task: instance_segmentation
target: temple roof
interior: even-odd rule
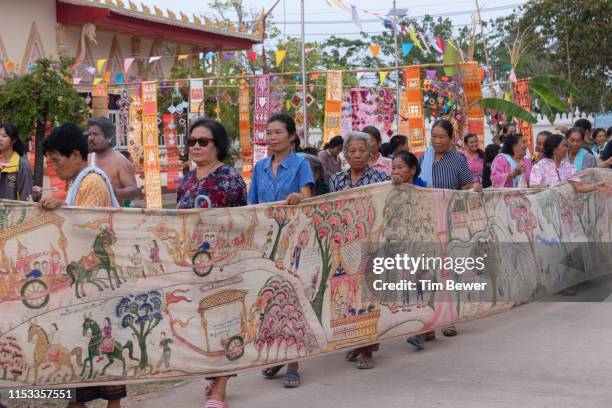
[[[236,28],[233,24],[210,20],[206,17],[203,22],[196,16],[190,18],[181,11],[179,19],[170,9],[164,14],[162,10],[154,6],[152,10],[141,2],[141,8],[127,0],[128,6],[121,0],[107,0],[103,2],[99,0],[56,0],[57,18],[58,23],[69,25],[79,25],[91,23],[105,30],[135,35],[155,37],[182,44],[199,46],[205,49],[218,50],[246,49],[262,41],[262,33],[260,24],[256,24],[258,31],[248,32],[246,26]]]

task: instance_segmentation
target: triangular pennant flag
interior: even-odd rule
[[[518,81],[517,77],[513,68],[512,69],[509,75],[510,82],[511,80],[515,85]]]
[[[380,51],[380,46],[377,44],[371,44],[369,48],[370,48],[371,53],[374,58],[378,58],[377,57]]]
[[[127,74],[131,66],[135,59],[133,58],[125,58],[124,63],[124,72]]]
[[[77,78],[73,78],[73,83],[74,85],[78,85],[81,82],[82,78],[78,77]]]
[[[95,85],[99,84],[102,80],[102,78],[94,78],[93,84]]]
[[[436,42],[436,41],[431,34],[428,34],[427,37],[431,46],[440,54],[443,54],[443,52]]]
[[[289,111],[291,107],[291,102],[288,100],[286,100],[285,103],[286,110]]]
[[[180,61],[188,59],[189,55],[187,54],[180,54],[182,55],[178,55],[177,60]]]
[[[99,74],[102,73],[103,68],[106,63],[107,60],[105,59],[99,59],[96,64],[97,70],[97,71]]]
[[[226,53],[225,53],[223,58],[225,62],[226,61],[229,61],[234,58],[235,54],[235,52],[228,52]]]
[[[412,28],[410,27],[408,27],[408,31],[411,39],[416,46],[423,52],[424,52],[424,50],[416,34]]]
[[[154,62],[159,61],[161,58],[161,56],[153,56],[149,58],[149,64],[153,63]]]
[[[414,45],[415,44],[409,43],[404,43],[402,44],[402,48],[403,56],[404,56],[408,55],[411,51]]]
[[[212,52],[207,52],[205,55],[205,59],[208,60],[212,59],[214,57],[214,53]]]
[[[199,58],[200,60],[204,59],[204,53],[202,52],[199,53]]]
[[[339,59],[341,59],[345,57],[349,49],[349,47],[339,47],[338,50],[339,55]]]
[[[252,62],[255,63],[257,62],[257,56],[256,52],[252,51],[248,51],[247,54],[248,59]]]
[[[504,100],[509,101],[511,101],[510,95],[508,91],[507,90],[504,94]]]
[[[440,37],[436,37],[436,42],[438,46],[442,52],[443,54],[445,51],[445,41]]]
[[[361,30],[359,31],[363,31],[363,29],[358,13],[357,8],[353,5],[351,5],[351,9],[352,19],[355,24]]]
[[[94,75],[96,72],[96,68],[91,66],[89,67],[87,67],[86,70],[89,74]]]
[[[115,79],[115,83],[118,84],[122,84],[123,82],[123,75],[121,73],[117,73],[119,74],[116,74]]]
[[[286,55],[286,50],[277,50],[275,53],[276,61],[276,65],[279,66],[285,57]]]
[[[380,84],[383,85],[385,81],[388,74],[388,71],[380,71],[379,74]]]
[[[105,71],[103,77],[105,82],[109,83],[110,81],[110,75],[111,75],[110,71]]]
[[[364,76],[364,72],[357,72],[356,75],[357,80],[359,80]]]
[[[419,38],[420,38],[428,53],[431,53],[431,50],[425,38],[425,37],[421,31],[418,32]]]

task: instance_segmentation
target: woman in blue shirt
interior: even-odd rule
[[[289,115],[282,113],[270,116],[267,126],[267,143],[271,156],[261,160],[256,163],[253,173],[247,199],[249,204],[257,204],[284,201],[289,205],[296,205],[305,198],[311,197],[314,180],[310,165],[306,159],[295,154],[292,148],[292,141],[297,137],[295,121]],[[289,388],[298,387],[300,383],[300,377],[298,373],[298,362],[288,364],[284,380],[284,387]],[[283,366],[278,366],[264,370],[263,374],[267,377],[274,377]]]

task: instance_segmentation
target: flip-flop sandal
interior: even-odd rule
[[[457,330],[455,326],[450,326],[446,328],[442,332],[444,336],[449,337],[453,337],[457,335]]]
[[[357,364],[357,368],[360,369],[371,369],[375,367],[375,363],[374,359],[371,358],[369,359],[360,360]]]
[[[289,371],[285,373],[284,380],[284,385],[283,383],[284,388],[296,388],[300,386],[301,382],[300,376],[298,372],[296,371]]]
[[[352,350],[347,353],[346,357],[345,357],[347,361],[352,362],[358,361],[357,360],[361,353],[359,351],[355,350]]]
[[[423,350],[424,348],[424,346],[423,341],[422,341],[420,336],[412,336],[407,339],[407,343],[408,343],[415,347],[419,350]]]
[[[276,376],[284,366],[285,365],[280,365],[278,366],[270,367],[263,370],[262,373],[266,378],[272,378]]]
[[[229,406],[224,402],[216,400],[208,400],[205,406],[205,408],[229,408]]]

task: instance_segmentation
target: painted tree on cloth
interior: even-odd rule
[[[15,380],[23,374],[27,366],[23,355],[23,351],[16,338],[12,336],[7,336],[6,338],[0,341],[0,368],[2,371],[2,380],[6,380],[10,378]]]
[[[117,305],[115,311],[116,317],[120,319],[120,326],[125,329],[129,328],[137,339],[140,350],[140,359],[136,371],[148,368],[152,370],[152,366],[148,360],[147,345],[146,340],[153,330],[163,319],[161,311],[163,305],[162,294],[158,291],[150,291],[150,292],[137,295],[131,295],[122,298]]]
[[[374,224],[375,212],[368,198],[363,197],[356,199],[338,200],[324,203],[315,207],[308,207],[305,214],[311,218],[322,264],[321,282],[312,304],[313,308],[319,319],[321,319],[324,300],[327,284],[332,267],[332,257],[334,249],[352,242],[358,239],[364,239]]]
[[[42,144],[47,123],[55,124],[69,122],[82,125],[87,114],[87,107],[84,100],[66,79],[70,79],[69,68],[74,59],[62,57],[59,62],[48,59],[39,59],[32,67],[29,73],[19,77],[15,76],[9,78],[0,90],[0,122],[7,122],[15,124],[20,130],[23,138],[27,143],[35,133],[35,155],[34,184],[42,187],[43,175],[43,165]]]
[[[274,261],[280,240],[281,234],[283,229],[289,222],[287,208],[269,207],[265,212],[266,217],[273,219],[276,223],[278,227],[277,235],[274,242],[272,250],[269,257],[270,260]]]

